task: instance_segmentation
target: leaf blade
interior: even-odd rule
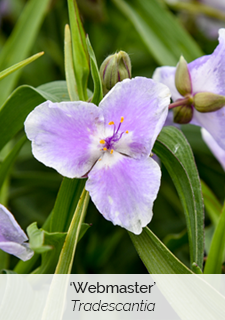
[[[153,150],[161,159],[169,173],[173,181],[178,193],[184,210],[187,226],[190,250],[191,266],[194,261],[198,266],[202,267],[203,262],[204,246],[204,209],[200,181],[191,148],[181,131],[174,127],[164,127],[159,136],[154,146]]]
[[[129,232],[132,241],[141,259],[145,265],[149,273],[158,274],[191,274],[192,272],[171,253],[168,249],[156,236],[149,228],[145,227],[140,235],[136,235]]]

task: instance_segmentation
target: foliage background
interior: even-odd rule
[[[99,66],[108,55],[119,50],[124,50],[130,55],[132,66],[132,76],[145,76],[150,78],[159,63],[155,57],[143,41],[134,26],[118,8],[115,4],[116,1],[90,0],[80,0],[78,3],[85,31],[89,35]],[[39,228],[52,210],[62,177],[53,170],[47,168],[33,158],[30,148],[30,142],[27,141],[21,151],[0,194],[1,203],[5,204],[14,215],[24,230],[32,221],[38,221]],[[85,221],[92,225],[78,245],[72,272],[77,273],[143,273],[147,272],[135,250],[127,232],[119,227],[115,227],[98,213],[94,205],[90,202],[87,215]],[[47,82],[65,79],[64,64],[64,25],[69,22],[67,5],[66,1],[58,0],[53,0],[50,4],[40,29],[28,56],[44,50],[45,55],[23,69],[17,85],[26,84],[36,87]],[[162,164],[162,182],[159,194],[154,206],[154,216],[149,228],[158,236],[179,259],[189,266],[188,243],[184,214],[177,194],[170,177]],[[221,203],[224,198],[224,172],[203,141],[198,127],[186,125],[181,128],[191,144],[201,179],[211,188]],[[1,50],[13,29],[27,1],[19,0],[13,0],[7,1],[1,0],[0,5],[0,48]],[[196,29],[194,17],[186,14],[171,11],[172,18],[180,23],[180,28],[184,25],[202,51],[209,55],[217,45],[217,40],[210,40]],[[140,14],[141,18],[146,21],[150,19],[138,3],[140,1],[128,1],[135,11]],[[12,269],[18,260],[11,256],[1,267]],[[210,227],[211,223],[206,211],[205,223],[206,229]],[[158,1],[162,12],[169,10],[162,1]],[[206,242],[210,240],[210,232],[206,233]],[[94,88],[91,80],[89,78],[89,88]],[[152,2],[145,0],[146,4]],[[157,35],[157,30],[153,29]],[[2,157],[5,151],[1,153]]]

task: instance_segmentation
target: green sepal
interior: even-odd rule
[[[173,110],[173,120],[175,123],[182,124],[187,124],[192,120],[193,116],[193,107],[190,105],[180,105],[182,106],[175,107]]]
[[[199,112],[204,113],[209,112],[213,112],[218,110],[225,106],[225,96],[220,95],[209,92],[202,92],[195,94],[193,98],[193,102],[196,110]]]
[[[175,77],[175,84],[176,88],[178,91],[182,96],[186,96],[187,94],[191,94],[192,90],[192,86],[190,76],[188,69],[188,66],[186,60],[181,56],[176,68]]]

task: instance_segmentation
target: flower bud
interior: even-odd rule
[[[211,112],[216,111],[225,106],[225,96],[219,95],[209,92],[201,92],[194,95],[193,99],[196,110],[203,113],[207,112]]]
[[[127,53],[123,51],[114,54],[107,57],[103,62],[100,68],[100,74],[102,82],[104,95],[118,82],[119,82],[127,78],[131,78],[131,62],[129,57]]]
[[[192,120],[193,114],[193,107],[190,105],[182,105],[173,109],[174,115],[174,119],[173,119],[175,123],[183,124],[187,124],[188,123]]]
[[[191,94],[192,90],[191,80],[190,75],[188,70],[188,66],[186,60],[181,56],[178,64],[177,64],[175,76],[175,85],[179,93],[183,96],[188,95],[186,94]]]

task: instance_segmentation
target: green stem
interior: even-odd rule
[[[184,105],[189,105],[190,103],[190,97],[187,97],[183,99],[179,99],[169,105],[169,109],[170,109]]]

